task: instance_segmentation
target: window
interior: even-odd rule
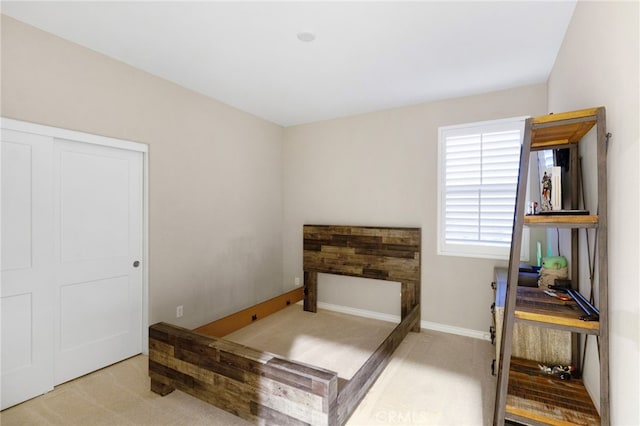
[[[438,254],[503,259],[508,259],[512,233],[520,157],[525,118],[518,118],[443,127],[439,128],[438,168]],[[524,233],[522,246],[528,260],[528,234]]]

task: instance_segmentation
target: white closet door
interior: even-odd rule
[[[133,151],[56,139],[54,146],[54,184],[55,280],[57,311],[55,323],[55,384],[61,383],[142,352],[142,299],[143,201],[143,153]]]
[[[53,229],[52,138],[2,129],[1,138],[1,270],[0,299],[1,321],[1,377],[0,400],[3,409],[44,393],[53,388],[53,303],[55,292],[50,280],[53,248]]]

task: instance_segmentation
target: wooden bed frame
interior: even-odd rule
[[[262,424],[313,425],[341,425],[345,423],[388,363],[393,352],[410,331],[420,331],[420,299],[421,277],[420,270],[421,232],[420,228],[406,228],[304,225],[304,310],[313,312],[317,311],[317,273],[328,273],[401,282],[401,321],[364,364],[342,388],[338,390],[338,373],[292,360],[222,339],[209,336],[165,323],[155,324],[149,327],[149,371],[152,392],[164,395],[178,389],[245,419]]]

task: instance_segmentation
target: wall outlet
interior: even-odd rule
[[[180,305],[176,307],[176,318],[180,318],[183,317],[183,305]]]
[[[301,277],[295,277],[294,281],[295,285],[295,286],[299,286],[301,285],[300,278]]]

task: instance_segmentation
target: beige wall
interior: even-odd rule
[[[149,144],[150,174],[150,323],[164,320],[190,327],[194,327],[280,293],[282,289],[282,245],[281,234],[282,212],[282,128],[99,54],[3,16],[2,23],[2,116],[37,123],[141,142]],[[183,320],[175,320],[176,305],[184,305]]]
[[[491,321],[489,311],[493,296],[488,283],[492,282],[494,265],[507,265],[504,261],[441,256],[436,255],[437,208],[437,128],[441,126],[526,115],[546,114],[546,83],[521,88],[379,112],[294,127],[285,129],[284,158],[284,277],[286,285],[292,286],[295,276],[302,277],[302,225],[306,223],[399,226],[421,226],[423,241],[422,280],[422,320],[482,332],[487,332]],[[399,315],[399,286],[368,286],[356,280],[328,275],[321,278],[319,284],[319,301],[334,304]]]
[[[608,150],[609,278],[611,397],[612,425],[640,425],[640,408],[637,401],[640,390],[640,228],[638,213],[640,206],[640,86],[639,53],[640,6],[638,2],[578,2],[572,20],[549,81],[549,111],[558,111],[603,105],[607,110],[607,130],[613,134]],[[592,344],[588,355],[585,379],[593,395],[598,395],[597,355]],[[585,153],[585,163],[594,164],[593,154]]]

